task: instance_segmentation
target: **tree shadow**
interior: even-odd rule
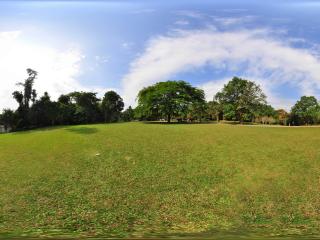
[[[208,124],[217,124],[217,122],[213,121],[196,122],[184,122],[186,121],[180,122],[170,122],[170,123],[162,121],[143,121],[144,124],[151,124],[168,125],[191,125]]]
[[[98,132],[97,128],[89,127],[73,127],[71,128],[66,128],[65,130],[73,133],[82,134],[93,134]]]

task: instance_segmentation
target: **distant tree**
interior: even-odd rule
[[[224,105],[229,105],[226,109],[234,111],[236,120],[242,122],[249,119],[253,117],[255,110],[262,104],[266,104],[266,97],[263,93],[260,87],[253,82],[236,77],[235,77],[225,85],[221,92],[218,92],[215,97],[220,104]],[[229,112],[228,115],[232,115]],[[232,105],[233,107],[229,106]]]
[[[3,124],[6,131],[10,130],[14,130],[15,129],[16,121],[16,117],[15,112],[9,109],[4,109],[0,115],[0,125]]]
[[[58,113],[58,106],[56,102],[52,102],[48,93],[46,91],[43,96],[33,104],[30,110],[30,123],[31,121],[33,127],[46,126],[52,126],[56,124]]]
[[[289,113],[287,112],[283,109],[278,109],[277,111],[276,109],[277,115],[277,119],[279,123],[279,124],[283,125],[287,125],[287,124],[289,117]]]
[[[121,116],[122,120],[126,122],[130,122],[130,121],[134,120],[135,115],[134,111],[130,105],[126,110],[122,112]]]
[[[74,115],[74,119],[75,123],[92,123],[99,122],[101,119],[101,113],[99,107],[99,102],[100,100],[96,97],[96,93],[90,92],[73,92],[69,94],[71,101],[75,103],[76,109]]]
[[[65,125],[74,124],[75,122],[76,103],[72,103],[71,98],[69,95],[61,95],[58,99],[57,106],[58,108],[57,123],[61,125]]]
[[[36,78],[38,73],[32,69],[28,68],[27,71],[28,77],[24,82],[20,82],[16,84],[23,87],[23,91],[14,91],[12,94],[14,99],[18,102],[19,106],[16,112],[17,122],[17,128],[20,129],[26,128],[29,126],[30,122],[29,123],[30,118],[29,114],[30,102],[35,102],[37,95],[36,91],[33,87],[34,81]]]
[[[202,101],[204,102],[197,102],[190,104],[187,115],[189,120],[198,120],[200,123],[206,117],[207,113],[207,106],[206,102]]]
[[[27,69],[28,77],[24,82],[17,83],[19,84],[16,84],[22,86],[24,90],[23,97],[23,104],[26,109],[28,109],[30,101],[34,102],[36,98],[37,94],[35,89],[33,89],[34,80],[35,80],[38,74],[36,71],[29,68]]]
[[[220,117],[220,116],[223,112],[223,105],[219,104],[217,101],[213,100],[214,101],[209,101],[207,104],[207,111],[210,117],[213,119],[217,120],[219,123]]]
[[[124,104],[122,98],[114,91],[110,91],[106,92],[103,99],[102,98],[102,102],[101,106],[104,117],[104,121],[107,122],[114,122],[119,120],[120,114],[124,107]]]
[[[264,124],[268,124],[275,123],[276,121],[277,112],[275,110],[271,105],[263,104],[259,104],[261,105],[258,105],[254,112],[254,115],[255,121]]]
[[[22,109],[24,105],[24,96],[22,92],[18,91],[14,91],[12,94],[14,99],[16,100],[19,105],[19,109],[20,108]]]
[[[187,114],[190,106],[197,103],[204,103],[204,91],[193,87],[189,84],[183,81],[167,81],[165,82],[160,82],[154,85],[145,88],[140,91],[138,95],[138,110],[142,116],[149,117],[166,118],[168,123],[170,123],[172,118]]]
[[[291,120],[293,124],[297,125],[301,125],[305,124],[306,125],[310,124],[314,124],[318,122],[320,117],[320,107],[318,103],[316,98],[313,96],[304,96],[300,98],[300,100],[292,107],[291,112]]]

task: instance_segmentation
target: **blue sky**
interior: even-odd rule
[[[0,71],[2,72],[0,94],[0,108],[16,106],[10,94],[16,88],[15,83],[24,79],[27,66],[40,72],[36,85],[40,93],[47,90],[53,98],[73,90],[96,91],[100,96],[109,89],[114,89],[122,95],[127,105],[135,105],[135,97],[140,89],[156,82],[171,79],[183,79],[205,90],[208,100],[233,76],[240,76],[259,83],[268,96],[268,101],[276,107],[289,109],[301,95],[314,95],[320,98],[320,30],[320,1],[258,1],[245,1],[183,0],[161,1],[144,0],[126,1],[9,1],[0,1]]]

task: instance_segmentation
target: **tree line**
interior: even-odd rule
[[[124,105],[122,98],[114,91],[109,91],[105,93],[102,99],[97,98],[97,93],[91,92],[81,92],[75,91],[68,94],[61,95],[56,101],[52,101],[48,93],[46,92],[37,99],[37,92],[34,88],[34,82],[37,77],[38,73],[31,69],[27,69],[28,77],[25,81],[17,84],[22,90],[13,91],[12,95],[18,104],[18,108],[14,111],[10,109],[4,109],[0,117],[0,124],[4,125],[5,129],[9,129],[13,131],[18,130],[22,130],[48,126],[63,125],[83,124],[108,122],[116,122],[120,120],[130,121],[133,117],[133,111],[130,106],[126,111],[123,111]]]
[[[310,125],[320,123],[320,106],[317,100],[314,96],[304,96],[292,107],[290,113],[282,109],[276,109],[267,103],[265,95],[259,85],[253,82],[235,76],[231,81],[224,85],[223,89],[214,96],[212,101],[205,101],[205,95],[203,90],[195,88],[183,81],[174,81],[160,82],[152,86],[147,87],[141,90],[138,95],[138,105],[135,111],[135,116],[142,120],[157,120],[161,119],[169,121],[173,118],[177,121],[199,122],[213,120],[218,121],[222,120],[243,123],[277,124],[286,125]]]
[[[124,103],[120,95],[114,91],[107,91],[101,100],[97,97],[97,93],[91,92],[80,92],[76,91],[61,95],[56,101],[52,101],[47,91],[38,98],[36,89],[34,89],[34,82],[37,77],[38,73],[31,69],[27,69],[28,78],[24,81],[16,85],[23,89],[15,91],[11,94],[18,104],[17,110],[4,109],[0,115],[0,123],[6,130],[15,131],[49,126],[97,123],[106,123],[137,120],[144,121],[173,121],[182,122],[227,121],[233,121],[241,123],[279,124],[284,125],[308,125],[320,123],[320,106],[315,96],[304,96],[287,112],[283,109],[275,109],[267,103],[265,95],[259,85],[251,81],[235,77],[225,85],[222,90],[215,95],[211,101],[206,102],[204,91],[195,87],[184,81],[172,81],[160,82],[142,89],[138,94],[138,106],[134,109],[130,106],[124,111]]]

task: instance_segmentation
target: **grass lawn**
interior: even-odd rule
[[[265,234],[307,234],[318,233],[320,228],[320,128],[258,127],[217,124],[174,124],[170,125],[160,124],[124,123],[117,124],[73,126],[0,135],[0,236],[105,236],[134,237],[186,233],[243,232],[250,231]]]

